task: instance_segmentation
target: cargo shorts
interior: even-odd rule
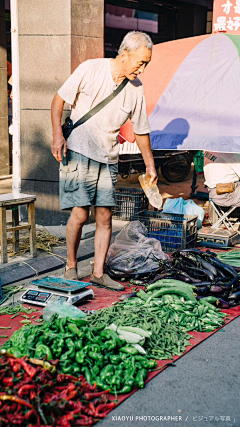
[[[100,163],[71,150],[67,150],[67,165],[60,164],[60,179],[59,183],[60,197],[60,203],[61,209],[70,209],[74,207],[101,206],[112,207],[116,205],[116,186],[118,174],[118,164],[108,164]]]

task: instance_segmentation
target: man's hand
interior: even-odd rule
[[[150,175],[150,185],[152,185],[157,179],[157,175],[155,167],[154,160],[152,153],[150,141],[149,134],[139,135],[134,133],[136,141],[139,148],[143,157],[144,162],[146,166],[146,170]]]
[[[60,137],[54,137],[53,142],[51,148],[52,153],[55,158],[58,162],[61,162],[62,160],[62,149],[63,151],[63,156],[66,157],[67,151],[67,145],[66,141],[63,136],[58,136]]]
[[[51,148],[52,153],[55,158],[58,162],[62,161],[62,148],[64,157],[66,157],[67,151],[67,145],[66,141],[63,136],[61,125],[61,118],[62,118],[64,103],[64,101],[57,93],[53,99],[51,109],[51,114],[53,130],[53,140]]]
[[[146,173],[149,173],[150,175],[150,183],[149,181],[150,185],[151,185],[156,182],[157,182],[158,177],[156,171],[155,167],[153,166],[151,167],[147,167],[146,169]]]

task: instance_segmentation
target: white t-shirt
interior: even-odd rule
[[[210,188],[215,188],[217,183],[226,183],[235,182],[239,181],[240,175],[240,153],[228,153],[208,152],[206,151],[204,155],[204,168],[205,184]]]
[[[113,164],[118,162],[119,146],[118,135],[121,126],[130,118],[133,124],[133,131],[137,134],[147,134],[151,132],[146,111],[146,105],[143,87],[141,82],[137,79],[133,81],[129,81],[122,91],[106,106],[92,117],[87,122],[73,130],[67,141],[68,148],[92,159],[102,163]],[[78,66],[78,67],[58,91],[59,96],[66,102],[72,106],[71,117],[74,123],[113,92],[117,86],[112,77],[110,65],[110,59],[101,59],[96,59],[88,60]]]

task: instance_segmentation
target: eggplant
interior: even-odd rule
[[[214,305],[218,308],[225,308],[225,309],[229,308],[229,306],[228,302],[221,298],[218,298],[215,304]]]
[[[236,306],[240,304],[240,302],[235,300],[229,300],[229,306],[232,307]]]
[[[202,275],[202,276],[204,275],[208,277],[211,281],[214,281],[215,279],[214,275],[208,270],[201,268],[199,268],[195,267],[194,270],[191,270],[191,273],[193,276],[198,275]]]
[[[137,296],[137,292],[133,292],[135,293],[124,294],[119,297],[120,302],[121,301],[125,301],[123,300],[130,298],[135,297]]]
[[[200,287],[211,286],[212,284],[212,282],[210,281],[201,281],[203,282],[199,282],[195,284],[194,284],[196,288]]]
[[[223,292],[221,287],[216,285],[212,285],[210,288],[210,293],[214,293],[215,295],[215,293],[222,294],[222,292]]]
[[[197,292],[196,290],[198,296],[208,296],[210,291],[208,286],[201,286],[197,288]]]
[[[231,280],[227,282],[227,278],[226,277],[224,278],[216,279],[216,284],[222,288],[224,290],[228,290],[230,291],[234,285],[238,280],[238,278],[234,278]]]
[[[218,275],[217,270],[212,264],[211,266],[211,263],[203,259],[200,259],[200,263],[201,263],[203,268],[206,270],[210,271],[214,276],[217,276]]]
[[[148,281],[149,284],[153,284],[154,283],[158,280],[160,280],[168,276],[168,278],[171,274],[171,272],[167,272],[169,273],[164,273],[156,275],[151,281]]]
[[[240,301],[240,291],[236,291],[238,292],[235,292],[228,296],[228,300],[231,301],[236,301],[234,302]]]
[[[238,277],[238,273],[229,265],[224,263],[217,259],[211,259],[211,263],[217,268],[218,271],[219,269],[221,270],[226,274],[232,277]]]

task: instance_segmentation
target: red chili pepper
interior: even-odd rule
[[[25,360],[21,359],[16,359],[10,358],[8,359],[11,365],[12,366],[17,363],[19,363],[23,368],[28,375],[32,378],[36,375],[37,371],[34,367],[30,366]]]
[[[92,418],[87,416],[83,414],[81,414],[81,416],[74,421],[75,426],[91,426],[93,424],[93,420]]]
[[[21,368],[21,367],[20,363],[15,363],[12,367],[13,372],[19,372]]]
[[[36,390],[31,390],[30,393],[30,400],[33,401],[31,400],[36,399],[37,395],[35,391]]]
[[[27,420],[34,414],[34,410],[30,409],[26,414],[25,412],[24,419],[28,419]]]
[[[29,378],[27,379],[22,380],[20,383],[14,385],[14,389],[18,389],[25,384],[27,384],[32,381],[31,378],[27,377]]]
[[[105,404],[101,404],[97,406],[95,414],[96,417],[105,417],[115,406],[114,402],[110,402],[112,403]]]
[[[109,389],[104,391],[92,393],[85,393],[84,396],[87,400],[91,399],[95,397],[98,397],[104,394],[106,394],[111,390]]]
[[[21,398],[22,396],[26,391],[36,389],[36,385],[32,384],[33,385],[29,384],[27,384],[23,385],[23,386],[19,388],[18,393],[18,394]]]
[[[79,380],[75,377],[70,375],[64,374],[58,374],[57,376],[57,380],[58,382],[62,382],[68,380],[68,381],[72,380],[77,381]]]
[[[3,385],[4,385],[8,387],[12,387],[13,385],[13,377],[5,377],[5,379],[4,377],[2,381]]]

